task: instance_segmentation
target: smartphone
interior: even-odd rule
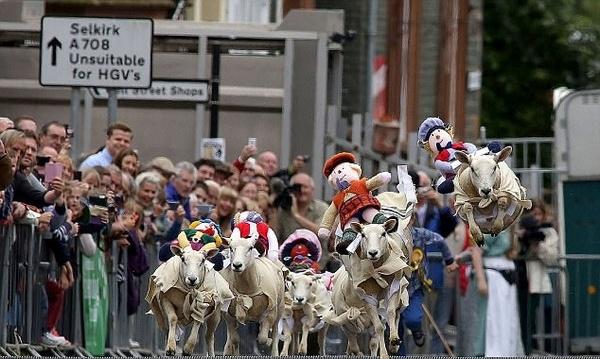
[[[207,204],[201,204],[197,206],[198,210],[198,214],[202,217],[204,217],[208,216],[211,212],[213,210],[214,206]]]
[[[248,138],[248,145],[250,145],[256,147],[256,138]]]
[[[45,166],[44,179],[46,184],[49,184],[53,179],[58,177],[59,179],[62,175],[63,171],[63,165],[59,163],[46,163]]]
[[[91,205],[103,207],[108,207],[108,201],[106,195],[100,194],[101,195],[89,196],[89,204]]]
[[[74,136],[73,130],[71,128],[70,129],[68,124],[65,124],[64,127],[66,131],[67,137],[69,138],[73,138]]]
[[[74,171],[73,179],[77,181],[82,181],[82,172],[80,171]]]
[[[114,198],[115,206],[119,208],[123,208],[124,204],[124,199],[122,195],[115,195]]]
[[[179,202],[175,201],[167,201],[167,202],[169,209],[174,211],[177,210],[177,209],[180,204]]]
[[[51,159],[50,157],[46,156],[44,156],[36,155],[36,162],[38,166],[45,166]]]

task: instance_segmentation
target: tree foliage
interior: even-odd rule
[[[487,136],[493,137],[552,136],[552,89],[562,86],[577,89],[600,87],[600,1],[592,0],[484,0],[484,33],[481,124],[487,127]]]

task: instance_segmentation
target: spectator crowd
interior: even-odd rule
[[[231,235],[235,215],[242,211],[258,212],[274,231],[280,244],[298,229],[308,229],[316,234],[328,204],[316,198],[313,178],[303,170],[309,157],[297,156],[288,168],[280,168],[277,155],[270,151],[259,152],[253,144],[246,145],[232,164],[202,158],[174,163],[167,157],[156,157],[144,162],[142,154],[135,150],[135,133],[124,123],[115,123],[107,129],[104,145],[93,153],[79,157],[70,151],[71,131],[61,122],[49,122],[40,127],[34,117],[22,116],[11,120],[5,117],[0,118],[0,218],[1,225],[9,225],[28,216],[35,218],[42,240],[42,254],[55,265],[46,278],[43,292],[48,301],[41,343],[52,346],[70,344],[57,330],[63,312],[65,292],[73,286],[77,271],[76,246],[84,255],[100,248],[109,248],[115,242],[127,255],[127,265],[122,274],[127,283],[127,314],[132,318],[141,308],[140,277],[150,269],[147,247],[168,245],[196,219],[209,218],[219,225],[224,237]],[[526,306],[544,305],[544,296],[552,291],[544,266],[554,264],[558,253],[556,232],[548,222],[548,213],[542,204],[536,206],[531,216],[525,216],[518,232],[509,238],[502,238],[482,250],[471,246],[464,224],[458,221],[451,208],[435,190],[428,175],[423,172],[411,172],[418,200],[413,221],[413,243],[425,257],[421,271],[410,280],[410,306],[403,312],[401,327],[411,330],[413,350],[418,351],[429,338],[429,353],[444,354],[444,330],[450,322],[464,324],[463,340],[457,340],[458,355],[484,355],[492,344],[479,329],[485,328],[486,313],[474,311],[465,314],[455,310],[457,297],[474,307],[486,309],[475,302],[493,294],[511,297],[512,312],[505,304],[498,316],[508,310],[516,315],[504,320],[513,320],[516,330],[508,341],[516,347],[508,355],[522,355],[521,340],[528,354],[532,349],[530,312],[518,313],[518,299],[531,301]],[[495,280],[507,280],[505,288],[515,292],[490,291],[486,280],[493,262],[485,257],[503,257],[501,270],[510,277],[500,276]],[[334,272],[341,265],[331,254],[333,248],[331,239],[322,242],[323,253],[319,265],[322,271]],[[431,310],[442,337],[426,323],[422,302]],[[513,259],[518,253],[528,259],[514,266]],[[139,345],[130,334],[130,347]],[[488,305],[487,310],[501,310]]]

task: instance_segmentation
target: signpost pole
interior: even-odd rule
[[[108,89],[108,125],[109,127],[115,123],[117,118],[117,94],[115,89]]]
[[[79,125],[81,116],[80,117],[81,99],[81,92],[79,87],[72,87],[71,90],[70,113],[70,119],[69,128],[71,129],[74,136],[70,139],[71,143],[71,154],[78,157],[81,152],[81,140],[82,132]]]
[[[205,113],[206,107],[204,103],[196,103],[195,120],[195,158],[200,158],[202,154],[201,140],[205,135]],[[207,41],[207,36],[200,36],[198,42],[198,56],[197,69],[199,78],[206,78],[206,69]],[[207,89],[207,97],[208,95],[208,87]]]
[[[220,71],[220,63],[221,49],[219,44],[213,44],[212,47],[212,55],[211,78],[211,89],[210,112],[211,117],[210,120],[210,138],[218,138],[219,116],[219,93]]]

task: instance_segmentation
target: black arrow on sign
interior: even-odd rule
[[[57,47],[61,49],[62,49],[62,43],[55,37],[53,37],[53,39],[49,41],[47,46],[48,48],[52,48],[52,57],[51,64],[52,66],[56,66],[56,51]]]

